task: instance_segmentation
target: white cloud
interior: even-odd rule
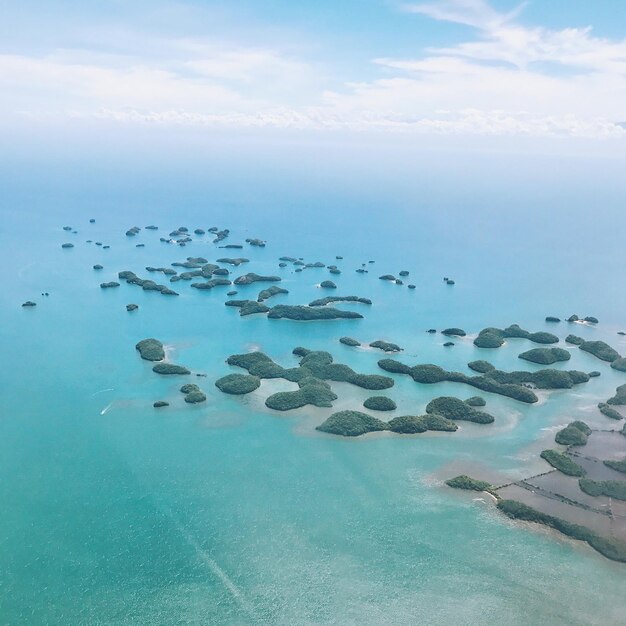
[[[57,49],[44,56],[0,55],[0,88],[4,95],[0,108],[6,117],[20,110],[35,118],[50,114],[141,124],[250,127],[336,129],[507,135],[602,137],[624,137],[623,117],[626,110],[626,41],[611,41],[593,36],[591,29],[550,29],[522,26],[516,19],[523,5],[508,13],[499,13],[483,0],[443,0],[406,6],[406,12],[472,26],[476,36],[457,45],[431,49],[413,58],[384,57],[372,61],[383,77],[368,81],[352,81],[332,90],[325,87],[327,81],[317,64],[304,61],[278,49],[234,45],[214,40],[141,38],[143,50],[150,49],[150,54],[127,47],[123,51]]]

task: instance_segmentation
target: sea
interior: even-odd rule
[[[276,389],[293,389],[290,383],[265,380],[258,391],[242,397],[222,395],[213,382],[236,369],[226,364],[228,355],[261,349],[284,367],[296,366],[295,346],[326,351],[361,373],[379,373],[380,350],[342,346],[339,337],[397,342],[404,350],[396,357],[407,364],[430,363],[469,374],[468,361],[486,358],[501,369],[537,369],[517,356],[535,345],[515,338],[498,350],[480,350],[471,342],[481,328],[516,323],[531,331],[548,330],[563,339],[568,333],[605,341],[626,355],[626,309],[625,182],[622,165],[609,157],[587,158],[560,146],[544,154],[422,149],[324,141],[286,142],[269,147],[233,145],[222,138],[212,150],[136,150],[80,159],[78,152],[53,159],[49,152],[1,160],[0,245],[3,272],[0,305],[1,402],[0,407],[0,624],[182,624],[339,625],[626,624],[625,566],[544,527],[513,521],[500,514],[487,494],[452,491],[442,481],[462,472],[504,484],[548,469],[538,452],[553,445],[554,432],[576,418],[600,429],[617,426],[595,408],[626,381],[626,375],[570,345],[572,360],[554,367],[601,371],[601,376],[567,391],[542,392],[535,406],[484,393],[494,425],[462,424],[457,432],[406,436],[378,433],[350,440],[314,430],[332,410],[309,407],[279,414],[264,408],[264,399]],[[188,257],[244,256],[251,261],[230,271],[280,275],[287,293],[267,303],[304,304],[328,294],[317,285],[327,278],[338,283],[332,295],[368,297],[374,303],[337,305],[364,313],[364,319],[305,322],[248,317],[225,305],[227,287],[200,293],[183,280],[173,285],[180,297],[168,297],[130,285],[104,290],[98,286],[126,268],[147,279],[146,266],[169,266]],[[206,376],[187,378],[207,394],[207,402],[192,406],[183,401],[180,378],[155,375],[134,346],[148,336],[164,342],[170,359]],[[452,383],[422,385],[395,375],[395,387],[383,393],[398,402],[397,414],[421,414],[434,396],[476,396],[474,388]],[[225,243],[243,243],[243,250],[220,250],[207,233],[183,247],[158,241],[177,227],[231,229]],[[347,384],[333,384],[339,408],[359,409],[370,393]],[[328,269],[277,267],[283,255],[338,265],[341,275],[330,275]],[[469,335],[444,348],[445,336],[426,330],[461,326]],[[545,323],[546,315],[564,317],[597,316],[599,324]],[[263,283],[239,287],[239,298],[255,298]],[[377,278],[409,270],[403,286]],[[245,238],[266,239],[266,247],[250,247]],[[134,238],[124,234],[133,225],[143,228]],[[166,409],[153,409],[156,399],[170,402]]]

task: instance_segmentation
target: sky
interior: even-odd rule
[[[408,135],[536,138],[561,137],[622,144],[626,139],[626,7],[623,0],[405,0],[221,0],[132,0],[21,0],[0,2],[0,128],[34,127],[44,129],[62,125],[75,131],[92,124],[126,128],[189,128],[199,132],[266,129],[276,133],[294,130]]]

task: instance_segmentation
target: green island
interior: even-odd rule
[[[621,413],[606,403],[598,403],[598,408],[602,414],[611,419],[618,420],[624,419]]]
[[[260,275],[252,272],[241,276],[235,279],[234,284],[239,285],[244,285],[251,284],[255,282],[278,282],[282,280],[279,276],[266,276]]]
[[[241,257],[235,258],[224,257],[217,259],[217,263],[229,264],[234,266],[238,266],[245,263],[249,263],[249,259]]]
[[[247,370],[248,373],[261,379],[266,378],[283,378],[292,382],[299,382],[308,378],[324,381],[348,382],[362,388],[372,390],[381,390],[391,388],[394,383],[393,379],[375,374],[359,374],[347,365],[335,363],[331,354],[323,351],[312,351],[302,348],[296,348],[293,353],[301,358],[299,366],[291,368],[284,368],[276,363],[268,356],[261,352],[253,352],[228,356],[227,363]],[[309,385],[316,381],[308,381]]]
[[[541,451],[540,456],[549,463],[552,467],[569,476],[582,477],[586,474],[585,470],[568,456],[555,450],[549,449]]]
[[[567,446],[582,446],[586,444],[591,431],[588,425],[581,421],[573,421],[564,428],[556,433],[555,438],[556,443]]]
[[[339,302],[353,302],[371,305],[372,303],[371,299],[354,296],[330,296],[314,300],[307,305],[311,307],[316,307],[325,306],[332,303]]]
[[[626,384],[624,384],[618,387],[617,387],[615,395],[607,400],[607,404],[612,405],[626,405]]]
[[[154,373],[165,375],[187,375],[191,373],[186,367],[170,363],[158,363],[152,368]]]
[[[359,312],[342,310],[330,307],[313,307],[302,305],[276,305],[269,310],[268,318],[273,319],[288,319],[302,321],[335,320],[333,319],[359,319],[363,317]]]
[[[626,358],[622,357],[620,357],[616,359],[611,363],[611,368],[612,368],[618,371],[625,372],[626,372]]]
[[[132,312],[133,311],[138,310],[139,306],[138,305],[133,303],[130,303],[126,305],[126,309],[128,312]]]
[[[169,406],[169,403],[166,401],[156,401],[153,403],[153,407],[156,408],[161,408]]]
[[[486,402],[485,399],[479,396],[473,396],[465,400],[466,404],[472,407],[482,407],[486,406]]]
[[[622,473],[626,473],[626,459],[620,461],[614,460],[604,460],[603,463],[608,467],[614,470]]]
[[[379,349],[385,352],[399,352],[403,349],[398,345],[394,343],[388,342],[381,340],[376,340],[369,344],[370,347]]]
[[[239,312],[240,316],[244,316],[259,313],[266,313],[270,310],[268,306],[260,302],[253,300],[229,300],[225,302],[225,306],[227,306],[239,308]]]
[[[333,414],[315,429],[323,432],[348,437],[357,437],[367,433],[388,430],[397,434],[420,434],[429,431],[455,432],[458,428],[455,423],[439,415],[413,416],[409,415],[395,417],[387,423],[379,419],[359,411],[345,410]]]
[[[447,328],[441,331],[441,334],[443,334],[447,336],[453,336],[464,337],[467,333],[462,329],[453,327],[451,328]]]
[[[466,490],[479,491],[489,491],[492,489],[492,485],[488,482],[472,478],[466,475],[459,475],[445,481],[446,485],[453,488]]]
[[[500,499],[497,504],[498,509],[510,518],[539,523],[552,528],[572,538],[587,542],[593,548],[608,558],[617,561],[626,562],[626,542],[618,539],[601,537],[585,526],[571,523],[561,519],[541,512],[525,504],[514,500]]]
[[[118,278],[127,282],[127,284],[131,284],[141,286],[144,291],[157,291],[164,295],[180,295],[165,285],[158,284],[152,280],[139,278],[134,272],[127,270],[118,272]]]
[[[225,376],[219,379],[215,382],[215,386],[222,392],[233,395],[243,395],[252,392],[259,388],[260,384],[260,378],[256,376],[248,374],[249,375],[234,373]]]
[[[410,375],[417,383],[430,384],[448,381],[467,384],[486,392],[494,393],[528,403],[534,403],[538,401],[537,397],[529,386],[541,389],[568,389],[577,384],[587,382],[590,378],[586,373],[573,370],[569,371],[546,369],[530,372],[522,371],[506,372],[493,368],[486,371],[482,376],[468,376],[459,372],[451,372],[433,364],[418,365],[411,367],[403,364],[393,359],[382,359],[377,363],[381,369],[393,373]],[[474,367],[480,367],[477,362],[473,362]]]
[[[374,417],[358,411],[347,410],[334,413],[321,424],[316,427],[316,430],[327,433],[348,437],[356,437],[367,433],[387,430],[388,426],[386,423]]]
[[[568,350],[560,348],[551,347],[549,348],[535,348],[519,354],[519,358],[528,361],[544,365],[551,365],[557,362],[562,362],[570,360],[571,356],[570,352]]]
[[[206,401],[206,396],[196,384],[185,384],[179,389],[184,395],[184,401],[190,404],[195,404],[200,403]]]
[[[396,403],[392,399],[385,396],[371,396],[364,401],[363,406],[368,409],[372,410],[383,411],[391,411],[397,408]]]
[[[605,496],[619,500],[626,501],[626,481],[612,480],[605,480],[597,481],[587,478],[581,478],[579,481],[579,486],[582,491],[587,494],[596,497],[601,496]]]
[[[474,341],[474,345],[483,348],[497,348],[503,345],[505,338],[519,338],[526,339],[534,343],[547,344],[559,343],[559,339],[556,335],[544,331],[534,332],[530,332],[521,328],[518,324],[514,324],[504,329],[489,327],[481,330],[479,334]]]
[[[219,286],[228,286],[232,284],[230,280],[221,278],[214,278],[205,282],[199,283],[191,283],[190,287],[200,290],[209,290]]]
[[[603,341],[583,341],[579,346],[580,350],[587,352],[600,359],[611,363],[621,358],[620,357],[619,353],[606,343]]]
[[[273,285],[268,288],[264,289],[260,291],[257,297],[257,302],[263,302],[268,299],[274,296],[281,294],[288,294],[289,290]]]
[[[331,389],[329,384],[325,381],[313,376],[307,376],[298,381],[299,389],[295,391],[279,392],[271,395],[266,399],[265,404],[268,408],[281,411],[285,411],[300,408],[309,404],[319,407],[331,407],[333,402],[338,397]]]
[[[476,410],[472,406],[456,397],[444,396],[431,400],[426,407],[426,413],[440,415],[448,420],[457,421],[461,420],[468,421],[480,424],[488,424],[494,422],[494,417],[486,412]]]
[[[350,337],[340,337],[339,342],[345,345],[353,347],[361,346],[360,342]]]
[[[333,281],[329,280],[325,280],[320,283],[320,287],[322,288],[331,289],[335,289],[338,287],[337,286]]]
[[[104,282],[100,284],[100,288],[105,289],[120,287],[120,283],[119,283],[115,281],[110,281],[108,282]]]
[[[135,347],[139,352],[142,359],[152,361],[162,361],[165,357],[165,351],[162,342],[154,338],[148,338],[138,342]]]

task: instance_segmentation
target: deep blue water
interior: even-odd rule
[[[405,348],[400,360],[467,371],[466,362],[486,356],[467,338],[444,350],[442,336],[425,333],[431,327],[461,326],[469,332],[516,322],[526,328],[603,339],[625,354],[626,307],[623,199],[625,185],[612,161],[590,174],[579,160],[517,160],[506,156],[477,159],[461,154],[423,154],[414,162],[389,158],[386,168],[367,156],[354,163],[338,150],[320,149],[281,164],[247,154],[236,169],[232,155],[203,162],[133,163],[8,163],[2,175],[0,246],[3,252],[0,343],[4,359],[0,431],[0,623],[231,624],[609,624],[624,620],[624,566],[605,559],[587,547],[543,530],[506,521],[485,499],[452,492],[440,483],[462,466],[504,477],[521,477],[543,467],[537,453],[551,443],[555,427],[576,418],[607,426],[596,408],[626,377],[576,349],[566,368],[602,371],[602,376],[569,392],[552,392],[536,407],[490,396],[487,408],[497,417],[494,426],[466,425],[456,433],[413,437],[376,436],[346,441],[314,432],[328,412],[309,408],[278,416],[262,408],[267,384],[249,398],[224,397],[213,385],[215,379],[231,370],[224,362],[227,355],[258,347],[286,366],[297,364],[290,351],[298,345],[331,351],[338,362],[375,374],[380,352],[350,349],[336,341],[342,336],[395,341]],[[241,254],[252,260],[238,272],[278,273],[278,256],[289,255],[341,265],[337,294],[371,297],[364,319],[306,324],[255,317],[244,319],[223,305],[226,290],[201,293],[177,282],[178,298],[168,298],[128,285],[104,292],[98,285],[128,268],[145,277],[145,265],[166,266],[187,256],[238,256],[240,251],[217,250],[208,236],[182,248],[159,243],[158,237],[178,226],[231,228],[230,243],[257,236],[268,240],[266,249],[246,247]],[[205,405],[187,406],[178,390],[181,381],[158,377],[136,354],[134,343],[152,335],[173,348],[172,359],[208,376],[197,381],[209,397]],[[391,392],[402,413],[420,413],[431,398],[449,394],[470,397],[473,389],[452,384],[421,386],[399,376]],[[284,271],[281,285],[291,291],[274,302],[305,303],[322,295],[315,285],[329,276],[327,270]],[[514,340],[486,357],[499,366],[513,370],[529,342]],[[599,316],[599,326],[546,325],[545,315]],[[367,392],[337,384],[338,404],[358,409]],[[408,270],[416,291],[377,280],[378,275]],[[158,223],[161,231],[126,238],[127,227]],[[170,399],[172,406],[158,413],[151,406],[154,399]],[[239,289],[241,296],[256,295],[262,284]],[[353,271],[372,258],[369,275]],[[39,302],[33,311],[19,306],[27,298]],[[87,238],[112,245],[107,251],[86,242]],[[134,315],[124,309],[129,301],[141,305]],[[457,285],[447,288],[441,277],[452,276]],[[62,231],[65,223],[79,230],[77,235]],[[59,248],[65,240],[76,244],[70,251]]]

